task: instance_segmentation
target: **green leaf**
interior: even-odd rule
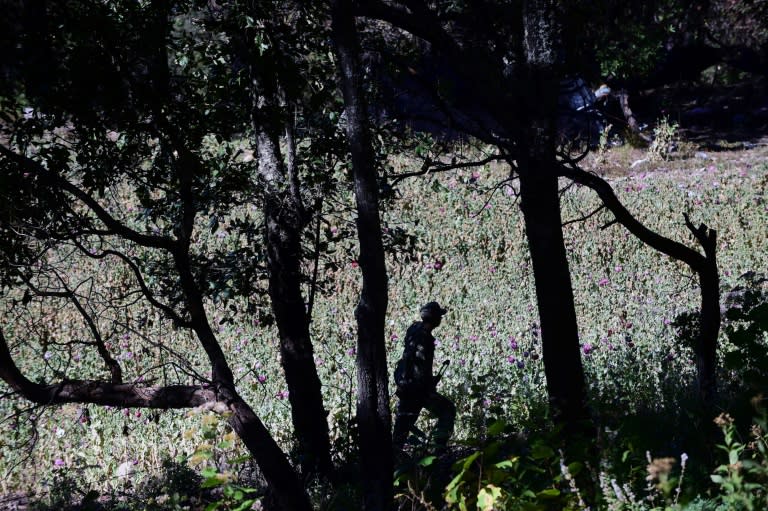
[[[567,465],[568,472],[572,475],[576,475],[580,473],[583,469],[584,465],[580,462],[576,461],[578,462],[573,462]]]
[[[201,475],[206,478],[214,477],[218,474],[217,470],[213,469],[214,468],[206,467],[208,468],[204,468],[201,472]]]
[[[518,462],[519,458],[515,457],[507,460],[504,460],[493,465],[495,467],[501,469],[505,469],[514,468]]]
[[[459,493],[459,489],[463,483],[461,480],[459,475],[451,481],[447,487],[447,491],[445,495],[445,499],[447,503],[452,504],[456,504],[459,500],[460,496]]]
[[[714,474],[710,476],[710,478],[713,482],[717,484],[721,484],[724,482],[724,478],[723,477],[719,475]]]
[[[535,460],[541,460],[550,458],[554,456],[554,450],[548,446],[540,443],[536,443],[532,448],[531,453],[531,457]]]
[[[462,471],[464,471],[468,470],[471,466],[478,458],[481,454],[481,452],[477,451],[463,460],[459,460],[460,463],[462,463]]]
[[[501,490],[497,487],[493,485],[487,485],[486,487],[481,489],[478,493],[477,502],[477,507],[482,511],[491,511],[494,509],[496,501],[501,497]]]
[[[432,464],[437,458],[436,456],[432,455],[431,456],[427,456],[421,459],[418,463],[419,466],[426,467]]]
[[[462,470],[462,471],[453,478],[446,487],[446,491],[450,493],[455,493],[456,489],[463,483],[463,478],[466,472]]]
[[[554,488],[551,488],[540,491],[536,496],[542,499],[553,499],[559,497],[561,493],[558,489]]]
[[[254,504],[256,503],[257,499],[249,499],[244,501],[238,506],[232,509],[232,511],[246,511],[252,509]]]
[[[506,423],[500,420],[496,420],[488,427],[487,432],[489,436],[496,436],[504,432],[506,427]]]
[[[223,481],[218,478],[214,477],[213,478],[209,478],[204,480],[201,484],[201,488],[206,489],[218,487],[222,485]]]

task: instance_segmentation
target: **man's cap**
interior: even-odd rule
[[[420,314],[423,319],[430,318],[437,318],[441,317],[449,311],[445,308],[443,308],[436,302],[432,301],[424,305],[420,310]]]

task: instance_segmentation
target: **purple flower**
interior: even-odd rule
[[[355,348],[351,348],[346,351],[347,355],[352,356],[356,354],[356,350]]]
[[[514,337],[510,337],[509,340],[509,345],[511,349],[516,350],[518,349],[518,344],[515,338]]]
[[[50,360],[48,359],[52,358],[52,353],[48,351],[47,351],[43,354],[43,358],[46,360]]]
[[[608,285],[609,281],[609,279],[605,277],[604,277],[599,280],[598,285],[602,287]]]
[[[585,355],[589,355],[594,349],[593,345],[589,343],[587,343],[582,346],[582,350]]]
[[[624,269],[623,268],[621,265],[617,265],[616,267],[615,265],[615,269],[614,267],[615,272],[620,272]]]
[[[459,365],[461,366],[465,366],[466,364],[466,360],[464,359],[460,359],[459,361]]]
[[[516,362],[516,358],[513,356],[511,355],[507,357],[507,361],[511,364]]]
[[[478,336],[476,335],[470,335],[469,338],[470,341],[475,342],[478,340]]]
[[[267,376],[262,374],[257,376],[257,379],[259,383],[264,384],[267,380]]]
[[[523,369],[525,367],[525,363],[521,360],[519,360],[518,359],[517,364],[518,369]]]
[[[65,464],[65,462],[61,459],[60,458],[56,458],[54,461],[54,466],[57,467],[63,467]]]

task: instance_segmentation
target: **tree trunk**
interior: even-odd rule
[[[701,292],[701,301],[699,330],[694,350],[696,356],[697,378],[699,397],[705,405],[712,405],[716,396],[717,388],[717,342],[721,322],[719,276],[716,254],[717,238],[716,231],[702,224],[696,229],[686,214],[686,225],[703,248],[705,255],[701,264],[697,269]]]
[[[528,126],[526,140],[522,140],[519,164],[521,205],[532,262],[540,320],[543,355],[548,392],[554,420],[564,426],[567,435],[581,431],[589,416],[586,404],[586,388],[580,353],[579,340],[573,293],[563,236],[558,185],[558,164],[556,160],[555,135],[559,78],[557,71],[557,45],[559,36],[554,3],[543,0],[530,0],[524,4],[524,24],[525,30],[524,49],[528,70],[528,79],[525,83]]]
[[[299,444],[302,472],[305,479],[316,475],[331,477],[332,467],[327,419],[327,413],[324,407],[320,380],[317,373],[309,329],[309,319],[301,289],[301,273],[300,269],[301,247],[300,242],[301,230],[300,207],[296,202],[285,181],[285,173],[274,169],[282,167],[276,140],[263,132],[257,136],[260,172],[262,176],[271,174],[278,176],[279,182],[267,184],[268,189],[264,202],[264,212],[266,223],[266,244],[269,279],[269,294],[280,338],[280,353],[289,393],[293,426]]]
[[[229,420],[234,430],[242,440],[254,458],[275,497],[285,511],[312,511],[312,506],[306,493],[285,455],[264,425],[250,407],[239,395],[235,395],[229,406],[233,413]]]
[[[247,29],[244,45],[250,67],[251,83],[251,116],[256,139],[258,170],[264,189],[265,244],[269,281],[268,291],[280,338],[280,354],[289,394],[292,422],[300,453],[300,461],[303,478],[309,479],[315,476],[332,477],[332,465],[326,411],[324,407],[321,384],[316,368],[309,327],[310,322],[301,288],[301,237],[304,224],[298,177],[294,167],[293,141],[289,140],[288,158],[291,168],[287,170],[280,147],[280,135],[285,132],[284,110],[279,101],[280,67],[277,63],[281,57],[275,47],[266,52],[253,47],[253,39]],[[258,5],[249,4],[249,10],[255,18],[260,14]]]
[[[701,291],[700,328],[695,349],[699,395],[704,404],[713,404],[717,390],[717,340],[720,328],[721,314],[719,300],[719,277],[715,258],[707,257],[707,265],[699,274]]]
[[[520,176],[520,187],[521,203],[533,268],[540,320],[543,357],[548,392],[554,420],[565,425],[567,431],[576,432],[582,428],[584,420],[589,418],[586,405],[586,388],[579,347],[578,330],[571,281],[561,225],[560,206],[557,179],[553,174],[554,161],[550,163],[532,160],[527,168]]]
[[[392,506],[392,472],[391,421],[388,386],[389,382],[384,335],[388,285],[381,232],[376,175],[376,164],[370,137],[366,106],[363,93],[357,33],[349,2],[344,0],[335,0],[332,5],[332,27],[347,118],[347,136],[350,148],[358,216],[357,225],[360,248],[359,260],[363,279],[360,300],[355,312],[358,325],[357,372],[358,389],[357,418],[360,435],[360,451],[364,509],[368,511],[386,511]]]
[[[630,133],[646,144],[652,143],[652,139],[647,135],[641,132],[637,121],[629,105],[629,93],[625,90],[619,90],[616,94],[623,114],[627,123],[627,127]]]

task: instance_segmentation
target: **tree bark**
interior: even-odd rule
[[[699,279],[701,294],[701,299],[699,329],[694,350],[696,356],[697,378],[699,397],[705,405],[713,405],[717,391],[717,342],[721,322],[719,276],[716,255],[716,246],[717,236],[716,231],[702,224],[697,229],[685,215],[686,225],[703,248],[705,255],[703,263],[696,269]]]
[[[310,320],[301,289],[301,239],[304,223],[299,180],[294,158],[295,144],[292,138],[292,130],[286,128],[283,119],[285,113],[278,98],[279,74],[276,61],[280,56],[271,51],[263,55],[249,43],[246,47],[251,68],[251,113],[257,151],[258,171],[265,188],[263,210],[265,221],[265,243],[269,282],[268,291],[280,338],[280,354],[289,394],[292,422],[298,444],[303,478],[308,479],[318,475],[332,479],[333,470],[326,410],[324,406],[320,379],[317,373],[309,328]],[[286,133],[288,152],[288,170],[280,148],[280,133]],[[259,13],[256,7],[252,7],[252,13]]]
[[[357,358],[357,381],[358,385],[357,410],[363,494],[363,508],[368,511],[386,511],[392,507],[392,470],[391,421],[388,386],[389,382],[384,335],[388,285],[380,223],[375,156],[370,138],[366,104],[363,92],[358,38],[350,3],[345,0],[335,0],[332,4],[332,29],[339,69],[340,83],[344,98],[347,120],[347,135],[351,156],[358,216],[357,226],[360,249],[359,261],[363,279],[360,299],[355,311],[358,327]]]
[[[528,129],[526,140],[522,140],[518,163],[521,205],[532,262],[539,311],[544,365],[548,392],[554,420],[564,426],[566,434],[585,432],[584,426],[589,417],[586,400],[586,388],[580,352],[578,330],[570,273],[563,236],[558,185],[558,164],[556,158],[556,121],[559,78],[557,71],[557,49],[559,34],[554,3],[546,0],[531,0],[524,3],[524,49],[529,78],[525,81]]]
[[[618,99],[620,107],[627,123],[627,127],[632,134],[647,144],[652,142],[652,139],[647,135],[641,132],[637,121],[629,105],[629,94],[627,90],[622,89],[617,92],[616,95]]]
[[[269,294],[280,338],[280,353],[289,393],[292,420],[301,455],[302,476],[309,478],[315,475],[331,477],[332,467],[327,419],[327,412],[324,407],[320,381],[314,360],[314,353],[309,330],[309,319],[301,289],[300,259],[301,255],[301,222],[298,205],[287,187],[276,140],[262,131],[257,136],[260,172],[262,176],[273,174],[281,181],[267,184],[267,191],[264,201],[264,212],[266,223],[265,239],[269,280]]]

